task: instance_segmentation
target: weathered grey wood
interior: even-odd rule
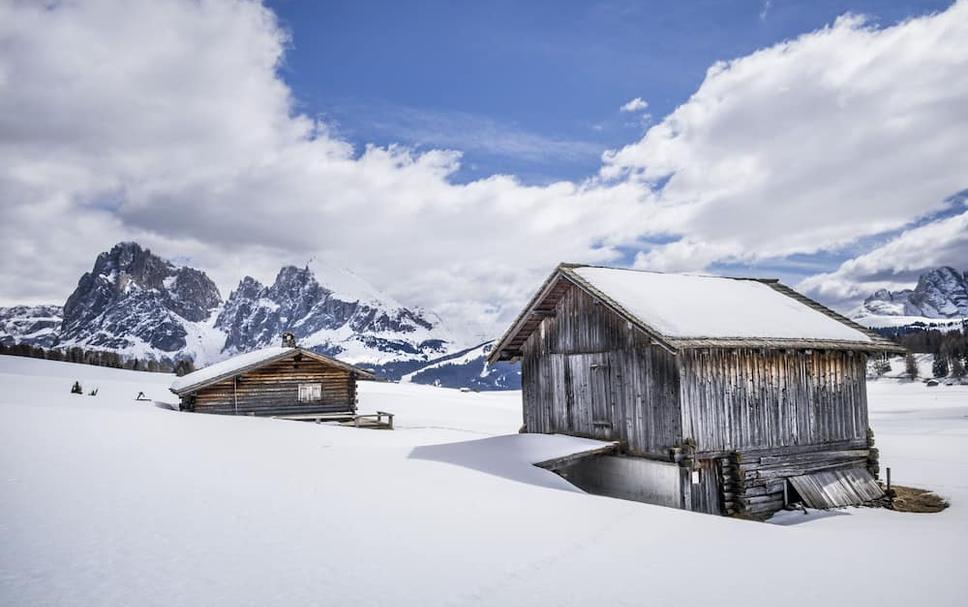
[[[564,283],[549,287],[555,292],[541,313],[522,321],[528,323],[527,338],[520,343],[525,428],[529,432],[561,433],[620,442],[624,454],[680,463],[680,505],[691,510],[765,518],[783,506],[789,477],[827,471],[877,467],[877,458],[869,443],[865,377],[866,354],[843,348],[822,349],[768,345],[727,347],[694,347],[672,351],[581,287]]]
[[[629,453],[664,457],[682,439],[677,364],[674,356],[656,346],[645,336],[630,329],[629,323],[579,289],[573,287],[559,298],[554,315],[546,315],[522,347],[522,383],[525,427],[530,432],[562,433],[599,439],[621,441]]]
[[[791,477],[790,481],[808,506],[815,508],[830,508],[865,504],[884,497],[884,493],[866,470],[861,468],[850,468],[850,469],[827,471]]]

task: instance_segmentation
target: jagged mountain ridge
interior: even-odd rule
[[[301,344],[326,354],[343,358],[349,362],[379,364],[397,360],[415,358],[426,361],[447,353],[454,341],[436,318],[430,317],[421,311],[404,307],[386,298],[371,297],[365,300],[346,296],[320,284],[310,267],[287,266],[282,268],[271,286],[265,286],[247,275],[231,294],[216,319],[214,326],[227,335],[223,351],[231,354],[274,344],[283,332],[292,332]]]
[[[895,291],[884,289],[873,292],[851,316],[858,319],[874,316],[898,316],[921,317],[929,319],[944,319],[968,317],[968,272],[963,273],[949,266],[943,266],[922,274],[914,288]]]
[[[188,267],[179,267],[158,257],[134,242],[122,242],[97,257],[92,271],[85,273],[63,307],[63,316],[56,345],[60,347],[77,346],[92,349],[108,349],[125,355],[171,361],[184,357],[197,358],[198,354],[191,347],[197,333],[196,324],[203,323],[223,301],[215,284],[204,272]]]
[[[283,266],[271,285],[265,285],[246,275],[224,303],[215,284],[199,269],[176,266],[134,243],[121,243],[99,255],[92,270],[83,275],[64,306],[17,306],[0,309],[0,343],[23,343],[50,348],[78,347],[113,351],[125,356],[171,363],[190,358],[200,367],[235,354],[275,344],[284,330],[294,333],[302,346],[373,369],[380,375],[393,380],[464,351],[438,316],[412,306],[405,306],[382,293],[352,273],[314,262],[305,267]],[[514,371],[490,384],[486,378],[469,380],[475,388],[517,387]],[[453,381],[439,382],[431,370],[413,381],[451,385]]]
[[[41,305],[35,306],[19,305],[4,308],[0,308],[0,343],[7,345],[22,343],[48,348],[57,343],[59,331],[63,316],[63,307],[55,305]]]

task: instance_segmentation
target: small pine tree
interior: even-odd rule
[[[909,379],[913,380],[917,379],[919,373],[918,369],[918,365],[916,360],[913,354],[909,352],[905,357],[905,374]]]
[[[958,357],[954,357],[952,361],[950,372],[951,377],[956,378],[962,378],[966,376],[966,371],[963,361]]]
[[[947,360],[945,356],[938,354],[940,355],[936,355],[932,367],[932,372],[934,377],[939,378],[945,377],[949,374],[949,369]]]
[[[876,376],[879,377],[891,371],[891,366],[889,361],[885,356],[874,361],[873,370]]]

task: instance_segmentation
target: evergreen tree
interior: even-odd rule
[[[879,377],[891,371],[891,366],[889,361],[887,357],[881,357],[874,361],[873,366],[873,370],[876,376]]]
[[[918,365],[913,353],[910,352],[905,355],[905,374],[909,379],[913,380],[917,379],[919,373],[918,369]]]
[[[961,378],[965,377],[966,373],[965,365],[960,357],[953,357],[950,372],[951,377],[957,378]]]
[[[942,355],[937,355],[934,360],[932,367],[932,372],[935,378],[940,378],[948,376],[949,370],[948,363],[946,357]]]

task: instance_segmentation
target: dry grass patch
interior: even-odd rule
[[[945,499],[931,491],[922,489],[893,485],[890,490],[893,494],[889,507],[898,512],[932,513],[940,512],[950,505]]]

